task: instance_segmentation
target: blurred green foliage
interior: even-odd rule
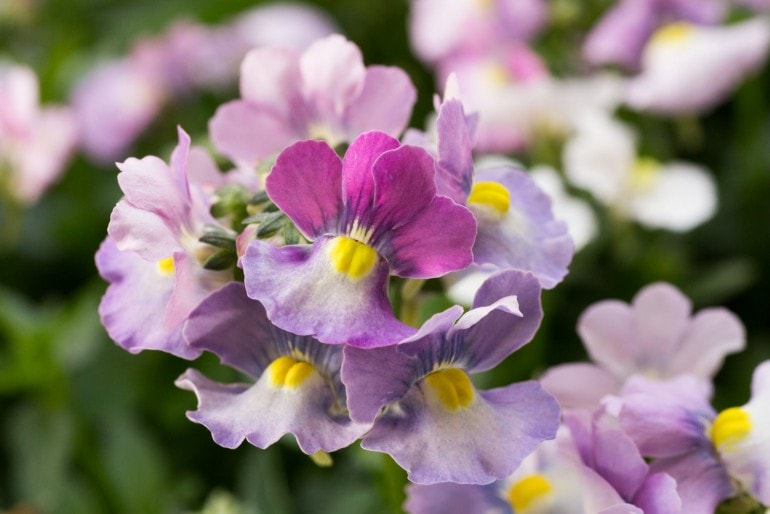
[[[38,204],[25,211],[1,211],[4,238],[0,243],[0,510],[16,513],[166,513],[173,512],[293,514],[401,513],[405,475],[389,458],[351,447],[335,454],[332,468],[318,468],[287,440],[264,452],[247,445],[233,451],[216,446],[205,429],[186,420],[184,411],[195,407],[193,395],[174,388],[173,381],[189,364],[166,354],[147,352],[132,356],[112,343],[101,328],[95,308],[106,285],[97,277],[92,258],[105,233],[110,211],[120,196],[114,166],[97,166],[78,155],[62,178]],[[545,320],[537,338],[480,381],[488,387],[530,378],[554,363],[586,358],[574,329],[578,316],[590,303],[607,298],[630,299],[642,286],[661,279],[675,284],[693,299],[696,308],[721,304],[735,311],[747,326],[748,349],[729,358],[716,383],[715,404],[720,407],[746,402],[752,367],[770,356],[770,317],[768,311],[770,240],[770,67],[739,88],[733,99],[700,119],[674,122],[628,113],[621,113],[638,127],[645,152],[663,158],[678,157],[704,164],[714,172],[720,192],[720,208],[713,220],[685,235],[650,230],[601,217],[601,237],[576,255],[565,283],[544,294]],[[246,0],[128,0],[30,0],[28,13],[0,21],[0,56],[31,66],[40,75],[44,102],[64,102],[73,83],[96,59],[124,54],[138,36],[158,34],[180,15],[214,24],[256,4]],[[361,47],[367,63],[393,64],[406,69],[420,93],[412,124],[419,127],[432,108],[433,78],[410,54],[406,30],[407,0],[320,0],[313,2],[327,10],[348,37]],[[218,104],[236,96],[235,85],[229,91],[196,94],[171,103],[138,141],[131,154],[169,156],[178,123],[192,133],[195,142],[204,140],[207,121]],[[557,0],[559,16],[548,34],[536,44],[557,73],[572,73],[577,40],[610,2]],[[212,377],[235,378],[206,355],[193,364]]]

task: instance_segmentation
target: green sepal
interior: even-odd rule
[[[228,269],[234,266],[237,260],[237,255],[234,250],[226,249],[221,249],[207,258],[203,264],[204,269],[215,271],[219,271]]]
[[[228,234],[220,232],[208,232],[199,238],[200,242],[219,248],[227,249],[235,252],[235,239]]]
[[[259,223],[260,224],[268,223],[275,220],[280,218],[284,214],[280,212],[261,212],[243,219],[242,222],[245,224]]]
[[[283,230],[284,240],[286,245],[291,245],[298,244],[302,241],[303,237],[302,236],[294,224],[290,219],[286,218],[283,225]]]

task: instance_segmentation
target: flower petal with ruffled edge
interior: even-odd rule
[[[484,484],[507,476],[543,440],[554,437],[558,423],[558,405],[536,382],[527,382],[487,391],[477,391],[468,379],[467,371],[485,369],[497,363],[531,338],[540,321],[539,300],[540,290],[534,277],[509,270],[493,276],[488,287],[480,289],[474,309],[455,322],[462,311],[457,306],[434,316],[424,324],[417,334],[395,346],[368,350],[347,347],[344,351],[342,378],[349,391],[348,405],[352,418],[364,422],[373,420],[382,407],[386,407],[362,442],[363,448],[388,453],[409,472],[409,479],[418,483],[454,482]],[[528,305],[533,321],[520,312],[516,294],[522,294],[522,305]],[[434,383],[432,377],[453,382],[451,386]],[[486,355],[496,344],[503,348]]]
[[[471,248],[476,225],[470,211],[446,198],[436,196],[432,158],[423,149],[399,145],[398,141],[381,132],[368,132],[352,142],[342,162],[326,143],[313,141],[295,143],[280,155],[267,180],[267,192],[271,199],[313,243],[309,245],[275,248],[257,241],[253,243],[243,259],[245,282],[249,296],[263,303],[272,321],[286,330],[305,335],[314,335],[328,344],[346,343],[364,347],[380,346],[398,341],[415,331],[394,318],[386,293],[388,274],[417,278],[431,278],[468,265],[472,260]]]
[[[266,448],[286,434],[293,434],[303,452],[310,454],[320,451],[335,451],[352,443],[368,429],[370,425],[352,422],[344,412],[345,392],[339,378],[341,348],[322,344],[316,340],[281,331],[269,322],[261,305],[247,297],[243,285],[233,283],[214,293],[192,313],[183,332],[193,348],[214,352],[226,364],[247,373],[256,381],[252,384],[219,384],[208,379],[194,370],[187,370],[176,382],[178,387],[193,391],[198,398],[198,410],[187,413],[190,419],[207,427],[218,444],[230,448],[237,447],[245,440],[260,448]],[[301,374],[291,378],[292,369],[280,369],[281,359],[288,360],[289,364],[301,368]]]
[[[489,263],[504,269],[518,269],[535,273],[544,288],[552,288],[561,281],[568,272],[567,267],[572,259],[574,247],[565,223],[554,218],[549,197],[540,190],[531,178],[522,171],[509,167],[500,167],[477,171],[475,182],[500,184],[508,192],[510,204],[503,213],[488,213],[489,206],[475,204],[472,196],[469,200],[469,206],[476,216],[479,225],[478,234],[474,248],[474,262],[481,264]]]

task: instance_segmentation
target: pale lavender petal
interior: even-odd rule
[[[396,409],[390,408],[376,421],[374,427],[363,439],[361,445],[366,449],[388,453],[409,473],[408,478],[413,482],[427,484],[450,481],[460,483],[486,484],[505,477],[515,470],[523,459],[544,440],[555,437],[559,415],[558,406],[551,396],[544,392],[536,382],[526,382],[479,393],[471,405],[457,412],[450,412],[426,400],[422,385],[412,388]]]
[[[444,101],[439,110],[436,125],[438,144],[438,156],[436,180],[438,193],[448,197],[460,204],[464,204],[470,192],[474,173],[472,150],[472,140],[473,134],[468,125],[462,103],[458,100]]]
[[[301,79],[299,68],[299,52],[295,49],[290,48],[262,47],[251,50],[242,61],[240,73],[240,87],[241,97],[244,101],[269,108],[278,119],[289,120],[299,113],[296,111],[304,106],[299,86]]]
[[[181,326],[166,328],[165,321],[165,311],[174,288],[174,277],[159,274],[155,263],[144,260],[132,252],[120,252],[111,239],[107,238],[102,244],[96,255],[96,264],[101,276],[110,283],[99,307],[99,312],[103,325],[112,339],[132,354],[147,349],[164,351],[186,359],[194,359],[200,354],[200,350],[189,347],[182,338]]]
[[[262,302],[272,322],[285,330],[303,335],[313,335],[323,342],[334,344],[346,343],[361,347],[376,347],[394,343],[414,333],[414,329],[403,324],[394,317],[387,294],[388,265],[380,258],[371,273],[355,282],[333,269],[327,255],[330,238],[324,236],[312,245],[289,246],[278,248],[261,241],[253,241],[242,260],[248,296]]]
[[[630,504],[624,503],[616,505],[601,510],[596,514],[645,514],[645,512],[639,508]]]
[[[366,69],[363,87],[359,95],[348,105],[344,116],[348,139],[353,140],[361,133],[372,130],[379,130],[393,136],[398,136],[406,127],[409,121],[416,98],[416,91],[407,74],[399,68],[380,66],[371,66]]]
[[[302,141],[292,145],[280,154],[266,181],[266,189],[270,198],[295,224],[300,231],[311,240],[315,239],[327,233],[336,233],[342,208],[342,164],[340,159],[331,147],[323,141]]]
[[[652,3],[645,0],[621,0],[596,24],[589,34],[584,44],[583,54],[590,63],[598,65],[607,64],[616,64],[628,69],[634,70],[639,67],[643,48],[658,24],[658,15]]]
[[[721,366],[726,354],[740,351],[744,348],[746,341],[745,329],[739,318],[732,313],[722,308],[713,308],[699,311],[692,319],[681,339],[676,352],[666,364],[673,374],[687,372],[704,379],[710,380],[714,376]]]
[[[391,248],[382,254],[388,254],[392,274],[412,278],[428,278],[440,276],[448,272],[462,269],[470,265],[473,260],[472,247],[476,232],[476,223],[470,211],[464,207],[456,204],[448,198],[437,196],[429,206],[415,219],[411,223],[397,228],[391,233],[389,243]]]
[[[633,503],[641,508],[645,514],[679,514],[682,510],[682,501],[677,490],[677,481],[667,473],[655,473],[649,475],[644,481],[642,485],[633,498]]]
[[[634,372],[634,359],[637,351],[636,344],[635,323],[636,317],[632,308],[626,303],[615,300],[605,300],[592,305],[583,312],[578,320],[577,331],[591,359],[616,376],[624,377]]]
[[[156,156],[149,156],[141,159],[131,158],[117,165],[121,172],[118,176],[118,182],[126,200],[137,208],[166,217],[174,224],[179,225],[187,218],[189,211],[189,195],[185,188],[180,188],[177,175],[173,169]]]
[[[361,135],[352,142],[346,152],[342,162],[342,184],[345,209],[347,218],[340,229],[344,230],[357,219],[361,223],[371,223],[369,217],[375,201],[375,181],[372,169],[375,161],[386,151],[395,149],[400,146],[398,140],[381,132],[370,132]]]
[[[340,122],[348,104],[361,93],[364,83],[366,72],[360,50],[352,43],[342,36],[335,34],[318,40],[309,46],[300,57],[300,66],[303,95],[314,108],[316,117],[329,123]]]
[[[177,227],[172,226],[169,219],[154,212],[139,209],[125,200],[120,200],[113,209],[108,227],[108,233],[120,250],[133,252],[149,261],[158,261],[169,257],[175,252],[183,250],[178,240]]]
[[[211,431],[214,442],[228,448],[236,448],[245,440],[260,448],[266,448],[288,433],[294,435],[301,450],[307,454],[323,451],[332,452],[349,445],[361,436],[369,427],[350,422],[346,417],[333,418],[328,413],[335,400],[332,393],[319,373],[313,372],[296,390],[270,386],[268,374],[263,374],[257,382],[250,386],[238,384],[225,385],[213,382],[194,370],[189,369],[175,381],[178,387],[193,391],[198,398],[198,410],[186,413],[189,419],[205,426]]]
[[[679,341],[690,322],[691,304],[688,298],[682,294],[679,290],[667,283],[657,283],[645,287],[636,294],[632,303],[636,318],[635,329],[639,360],[637,364],[638,369],[643,369],[648,360],[658,356],[664,361],[675,353]]]
[[[173,255],[174,267],[174,289],[167,305],[164,324],[168,328],[179,326],[200,303],[211,293],[232,280],[232,272],[228,270],[220,271],[207,270],[191,255],[182,252],[178,252]]]
[[[279,152],[301,137],[289,121],[267,107],[252,104],[242,100],[235,100],[220,106],[209,122],[209,131],[210,137],[217,151],[236,162],[252,165]]]
[[[544,288],[552,288],[566,276],[574,249],[566,224],[554,218],[549,197],[543,192],[525,172],[511,167],[504,166],[477,171],[475,180],[498,182],[510,192],[510,208],[502,219],[491,218],[482,210],[470,205],[478,221],[478,235],[473,249],[475,262],[481,264],[489,263],[504,269],[509,268],[530,271],[536,275]]]
[[[723,500],[731,496],[737,492],[732,484],[729,476],[724,468],[708,449],[703,449],[681,456],[655,460],[651,465],[651,471],[667,473],[675,480],[678,494],[681,500],[681,514],[699,514],[715,512],[717,505]]]
[[[532,274],[511,270],[495,273],[487,279],[476,294],[472,309],[462,316],[450,331],[448,338],[460,340],[468,347],[463,359],[467,370],[474,373],[489,370],[533,338],[540,325],[543,314],[540,300],[541,290],[539,283]]]
[[[406,489],[407,499],[404,505],[404,510],[409,514],[469,514],[473,513],[494,514],[510,514],[511,508],[499,495],[496,485],[489,485],[483,486],[467,484],[440,483],[431,485],[409,484]]]
[[[626,383],[621,394],[623,402],[620,417],[621,426],[636,443],[643,456],[650,457],[668,457],[690,453],[701,448],[711,449],[711,443],[706,434],[707,424],[715,418],[716,414],[708,401],[707,390],[703,383],[694,377],[685,375],[669,381],[652,381],[639,376],[631,377]]]
[[[549,368],[539,380],[542,386],[549,392],[555,396],[563,409],[587,409],[592,410],[598,406],[602,398],[609,394],[614,394],[619,390],[621,383],[615,376],[601,367],[587,363],[575,363],[559,365]]]

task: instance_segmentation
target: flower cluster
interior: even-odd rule
[[[189,360],[209,351],[250,378],[246,384],[219,384],[190,368],[176,384],[195,393],[199,407],[188,416],[207,427],[220,445],[233,448],[245,441],[263,449],[291,433],[304,453],[333,452],[360,439],[363,448],[390,454],[417,483],[453,482],[483,484],[507,477],[543,441],[554,437],[560,419],[557,403],[535,380],[483,391],[475,387],[470,376],[492,368],[533,338],[542,318],[541,289],[554,287],[566,274],[573,250],[565,224],[553,218],[548,198],[523,170],[504,164],[476,170],[472,158],[475,116],[466,114],[450,82],[445,99],[437,104],[436,138],[414,130],[400,142],[416,95],[407,74],[393,67],[363,65],[358,47],[337,34],[316,41],[302,53],[280,48],[259,48],[245,56],[241,80],[242,99],[221,106],[209,127],[214,144],[238,164],[235,170],[220,174],[207,152],[192,145],[183,129],[169,163],[153,156],[120,162],[118,180],[125,197],[114,207],[104,243],[95,257],[99,271],[110,284],[99,308],[103,323],[111,337],[128,351],[161,350]],[[442,285],[430,279],[479,269],[485,274],[468,311],[456,305],[438,313],[419,309],[419,289],[425,284]],[[269,174],[261,178],[254,165],[270,164]]]

